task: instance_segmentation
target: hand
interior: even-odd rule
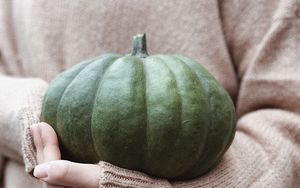
[[[93,164],[84,164],[76,163],[64,160],[61,160],[61,156],[58,144],[57,136],[55,132],[51,126],[45,123],[40,123],[31,127],[31,132],[37,152],[37,160],[38,164],[35,168],[33,173],[35,177],[43,181],[43,187],[49,188],[54,186],[52,185],[60,186],[83,187],[98,188],[99,177],[100,171],[100,166]]]

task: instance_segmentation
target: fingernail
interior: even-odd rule
[[[34,172],[33,175],[38,178],[44,178],[48,177],[48,170],[50,167],[50,165],[48,164],[40,164],[42,165],[38,165],[34,168]]]
[[[30,125],[30,129],[32,130],[40,125],[36,124],[32,124],[34,125]]]

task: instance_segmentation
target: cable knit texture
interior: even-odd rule
[[[99,187],[162,187],[166,188],[171,187],[183,188],[188,187],[249,187],[295,188],[300,187],[300,40],[300,0],[257,0],[251,1],[243,0],[213,1],[198,0],[154,1],[138,0],[86,1],[80,0],[72,2],[55,0],[49,1],[43,0],[39,1],[25,0],[8,1],[2,0],[0,6],[0,73],[12,76],[33,77],[38,78],[13,78],[6,76],[0,76],[0,156],[3,187],[42,187],[38,181],[24,172],[24,165],[26,171],[30,173],[36,164],[35,151],[30,133],[29,126],[39,121],[42,98],[48,84],[41,79],[50,81],[60,72],[83,60],[107,52],[128,53],[131,45],[131,36],[141,32],[147,32],[150,53],[175,53],[189,56],[195,59],[211,72],[230,94],[236,105],[238,117],[236,136],[231,146],[217,166],[206,174],[193,180],[176,182],[151,177],[146,174],[118,167],[103,161],[99,162],[101,169],[99,176]]]

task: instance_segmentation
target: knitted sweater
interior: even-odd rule
[[[143,173],[120,168],[105,162],[100,162],[103,171],[99,174],[99,187],[106,187],[276,187],[281,188],[300,187],[300,10],[300,0],[231,0],[225,1],[209,0],[164,1],[130,0],[67,1],[53,0],[17,0],[13,1],[4,0],[0,2],[0,75],[0,156],[0,173],[2,187],[41,187],[41,183],[26,173],[32,171],[36,163],[34,147],[28,127],[39,121],[41,102],[49,82],[60,72],[83,60],[108,52],[129,53],[131,36],[141,32],[147,32],[149,53],[175,53],[192,57],[210,71],[229,93],[235,103],[238,118],[236,136],[231,146],[225,154],[218,166],[206,174],[193,180],[176,182],[153,178]]]

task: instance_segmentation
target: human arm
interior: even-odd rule
[[[0,112],[1,116],[0,120],[1,154],[18,161],[22,162],[22,144],[23,131],[25,127],[25,124],[30,124],[38,122],[38,118],[39,114],[35,113],[39,111],[41,101],[39,101],[43,95],[47,87],[47,83],[40,79],[32,78],[14,78],[7,76],[2,75],[0,78],[0,89],[1,87],[0,104],[1,107]],[[31,113],[29,118],[28,114],[23,112]],[[30,110],[24,110],[29,108],[30,104]]]

